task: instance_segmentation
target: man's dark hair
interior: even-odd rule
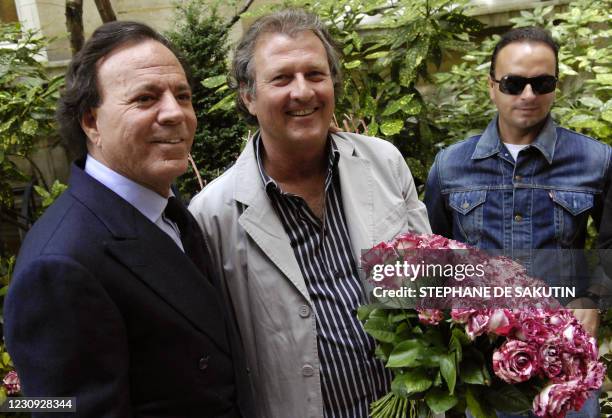
[[[159,42],[173,52],[181,64],[190,85],[193,85],[189,70],[184,60],[167,39],[153,29],[142,23],[127,21],[113,21],[105,24],[97,28],[83,47],[73,58],[67,70],[64,88],[59,99],[56,114],[60,135],[69,144],[71,149],[77,151],[79,156],[84,155],[86,151],[87,137],[81,126],[80,122],[87,111],[100,105],[101,99],[97,81],[97,63],[103,58],[122,46],[147,40],[153,40]]]
[[[513,29],[504,34],[496,45],[491,56],[490,74],[493,79],[495,79],[496,58],[500,50],[512,43],[519,43],[523,42],[532,43],[542,43],[550,47],[554,53],[555,59],[555,76],[558,76],[559,70],[558,53],[559,47],[550,34],[550,33],[543,29],[538,27],[523,27]]]

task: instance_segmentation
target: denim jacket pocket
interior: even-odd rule
[[[455,222],[467,242],[472,245],[477,245],[480,240],[483,226],[483,210],[487,192],[486,190],[476,190],[472,191],[452,192],[449,195],[449,205],[454,211]]]
[[[551,200],[555,203],[554,208],[555,236],[563,247],[571,247],[580,231],[585,228],[588,216],[588,210],[592,208],[594,204],[594,194],[583,192],[565,191],[551,190],[550,193]]]

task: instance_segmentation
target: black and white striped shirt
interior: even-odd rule
[[[274,180],[267,175],[263,166],[263,144],[259,135],[254,140],[256,159],[265,188],[289,238],[312,301],[316,319],[322,393],[326,418],[368,418],[369,404],[385,394],[390,388],[391,375],[381,362],[374,357],[375,342],[364,331],[356,315],[357,307],[365,302],[365,296],[351,248],[351,244],[342,205],[338,166],[339,153],[332,137],[328,139],[329,162],[325,185],[325,204],[323,220],[318,219],[301,197],[283,192]]]

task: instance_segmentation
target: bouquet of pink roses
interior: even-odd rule
[[[531,409],[540,417],[562,418],[570,411],[580,409],[591,391],[601,388],[605,374],[605,366],[599,362],[596,340],[587,334],[570,311],[562,308],[552,299],[521,297],[501,301],[501,305],[487,305],[485,301],[467,298],[475,307],[467,306],[464,299],[461,307],[450,306],[448,310],[426,307],[428,300],[420,300],[413,309],[387,308],[378,304],[362,306],[358,313],[366,331],[376,339],[378,356],[394,374],[391,392],[370,405],[373,418],[426,416],[432,413],[463,416],[467,408],[476,418],[495,417],[495,410],[513,413],[525,412]],[[469,285],[492,284],[535,286],[542,283],[529,277],[521,265],[504,257],[492,257],[458,242],[434,235],[402,234],[389,243],[381,243],[363,255],[362,266],[369,278],[376,265],[393,263],[399,260],[417,261],[406,249],[425,250],[468,250],[455,255],[452,251],[433,253],[437,261],[456,264],[456,258],[466,257],[482,266],[484,275],[468,278]],[[401,288],[401,280],[390,274],[376,280],[376,285],[392,289]]]

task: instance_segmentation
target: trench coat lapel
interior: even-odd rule
[[[234,196],[235,200],[245,206],[245,210],[237,220],[247,233],[266,255],[308,301],[311,300],[289,239],[280,220],[265,191],[257,165],[252,140],[246,144],[244,151],[236,162],[235,168],[237,172]]]
[[[374,201],[376,192],[370,162],[356,154],[354,145],[351,140],[338,135],[333,135],[340,154],[338,165],[344,214],[349,232],[353,253],[358,264],[361,257],[361,252],[372,247],[374,243],[375,215],[374,210]]]
[[[223,312],[217,291],[203,275],[191,260],[179,248],[174,241],[127,202],[77,167],[73,167],[70,192],[100,218],[113,235],[113,239],[104,243],[107,254],[125,266],[140,280],[197,329],[207,334],[223,351],[228,351],[228,343],[223,318]]]

